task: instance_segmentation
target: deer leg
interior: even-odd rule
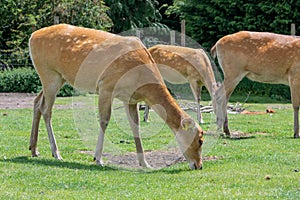
[[[43,92],[41,91],[37,97],[36,97],[34,101],[33,114],[32,131],[31,129],[30,143],[29,150],[31,150],[31,153],[33,157],[37,157],[39,154],[37,147],[38,135],[40,121],[41,115],[41,113],[39,109],[39,104],[40,106],[43,96]]]
[[[227,114],[226,103],[227,105],[225,90],[224,91],[224,86],[219,83],[217,83],[217,84],[213,86],[213,91],[210,92],[213,99],[212,100],[214,112],[216,114],[217,122],[217,132],[221,134],[219,135],[223,135],[223,128],[225,120],[226,112]]]
[[[43,116],[45,123],[52,152],[52,156],[60,161],[62,158],[59,152],[56,141],[53,131],[51,119],[52,115],[52,108],[54,104],[56,96],[57,93],[64,83],[65,82],[59,74],[55,73],[48,72],[48,74],[44,77],[48,80],[43,79],[45,80],[42,81],[43,85],[43,95],[40,100],[39,109],[41,113]]]
[[[111,104],[112,100],[110,95],[105,95],[99,92],[99,97],[98,104],[99,108],[100,126],[100,132],[98,137],[98,141],[97,143],[95,152],[94,159],[95,160],[97,165],[104,166],[104,164],[102,160],[102,156],[104,143],[104,139],[105,131],[107,127],[110,120],[111,114]]]
[[[300,72],[298,73],[294,73],[290,79],[290,87],[292,103],[294,115],[294,138],[299,138],[299,114],[300,96],[299,91],[300,85],[299,81],[297,81],[300,74]]]
[[[134,139],[136,147],[137,154],[137,158],[140,166],[147,168],[151,168],[151,167],[147,162],[145,158],[144,150],[142,144],[139,127],[140,127],[139,120],[139,114],[137,104],[130,104],[124,103],[124,105],[129,122],[132,130],[133,131]]]
[[[200,85],[196,82],[198,81],[190,81],[190,86],[193,93],[193,95],[197,103],[197,119],[200,124],[204,124],[205,123],[202,116],[201,109],[200,100],[201,102],[201,96],[202,86],[204,85]]]
[[[225,132],[226,136],[230,136],[230,131],[228,125],[228,121],[227,106],[228,102],[231,95],[233,91],[233,90],[229,91],[226,91],[226,101],[225,108],[226,106],[225,118],[223,128],[224,134]]]
[[[226,95],[226,105],[225,103],[226,109],[225,118],[224,123],[223,130],[227,136],[230,136],[230,132],[228,126],[228,120],[227,109],[227,105],[229,101],[231,95],[238,83],[245,77],[246,73],[247,72],[231,71],[227,73],[224,72],[225,74],[224,83],[224,84]],[[230,65],[225,65],[227,66],[226,69],[229,68]],[[234,66],[231,68],[234,69]],[[225,75],[228,74],[228,76]],[[224,66],[223,64],[222,66]],[[224,67],[223,68],[224,70]]]
[[[294,138],[299,138],[299,106],[294,106]]]
[[[144,117],[143,115],[144,119],[144,122],[149,122],[149,116],[150,106],[146,105],[145,104]]]

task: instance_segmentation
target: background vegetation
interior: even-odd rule
[[[200,44],[207,50],[222,36],[242,30],[261,31],[266,31],[284,34],[290,34],[290,29],[291,23],[295,23],[297,32],[300,32],[300,12],[298,8],[300,5],[300,0],[296,0],[286,1],[282,0],[276,1],[271,1],[221,0],[204,1],[194,0],[163,0],[159,1],[155,0],[95,0],[91,1],[79,0],[74,1],[68,0],[44,0],[46,1],[30,0],[8,0],[0,2],[0,13],[4,16],[0,18],[0,69],[23,67],[23,66],[32,67],[28,52],[28,40],[32,32],[43,27],[51,25],[57,22],[66,23],[109,31],[115,33],[126,31],[131,29],[151,26],[156,27],[168,27],[174,30],[180,31],[180,19],[186,19],[186,34],[190,36]],[[289,89],[285,86],[275,86],[255,83],[254,82],[244,79],[234,93],[240,92],[244,95],[251,91],[251,94],[264,95],[281,99],[290,100]],[[1,86],[0,91],[5,91]]]
[[[284,1],[286,0],[270,1],[266,1],[254,0],[250,1],[246,0],[214,0],[210,1],[188,0],[174,0],[173,6],[170,6],[168,10],[169,13],[177,14],[181,19],[185,19],[187,24],[186,29],[187,34],[196,40],[206,48],[210,49],[218,39],[225,35],[243,30],[256,31],[264,31],[290,35],[291,23],[296,23],[297,32],[300,32],[300,11],[297,9],[300,5],[300,1],[296,0]]]

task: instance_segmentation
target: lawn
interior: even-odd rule
[[[0,199],[162,199],[299,199],[300,193],[300,139],[292,139],[293,133],[293,114],[290,104],[245,104],[248,110],[262,111],[269,107],[275,110],[275,114],[257,115],[229,115],[229,125],[232,132],[237,133],[238,137],[224,138],[206,136],[207,143],[203,147],[205,156],[214,156],[218,159],[205,161],[203,170],[195,171],[189,170],[187,163],[180,163],[164,168],[156,170],[143,170],[132,168],[122,168],[116,165],[108,165],[102,168],[95,165],[92,156],[81,151],[93,150],[97,134],[97,116],[94,112],[92,99],[91,109],[72,108],[55,108],[53,112],[53,126],[59,147],[64,161],[58,161],[52,158],[46,130],[43,122],[41,123],[40,134],[38,145],[41,156],[37,158],[32,158],[28,149],[31,126],[32,109],[22,109],[0,110]],[[135,151],[133,139],[120,104],[116,102],[114,106],[113,116],[106,133],[107,139],[105,151],[115,151],[120,154]],[[166,149],[175,141],[170,129],[151,112],[151,123],[141,122],[143,143],[146,150]],[[213,129],[213,116],[205,113],[204,118],[207,123],[201,126],[206,131]],[[79,99],[59,98],[57,104],[67,105]],[[91,132],[92,136],[84,135]],[[196,113],[191,113],[194,118]]]

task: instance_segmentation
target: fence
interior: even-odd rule
[[[29,52],[27,51],[21,51],[23,52],[11,53],[0,53],[0,70],[10,69],[22,67],[32,67],[32,63],[30,59]]]

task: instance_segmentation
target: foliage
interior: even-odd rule
[[[32,32],[43,27],[53,25],[55,16],[59,16],[59,23],[67,23],[100,29],[108,30],[112,23],[106,14],[107,8],[102,0],[95,0],[91,1],[79,0],[74,1],[68,0],[44,0],[46,1],[30,0],[8,0],[0,2],[0,12],[2,16],[0,20],[1,27],[0,32],[0,47],[1,53],[8,53],[12,54],[21,52],[26,51],[29,38]]]
[[[247,78],[244,78],[238,85],[235,89],[234,92],[236,94],[242,95],[243,93],[246,97],[249,94],[253,96],[257,96],[268,97],[275,100],[282,101],[292,100],[291,99],[290,89],[289,86],[277,84],[269,84],[252,81]]]
[[[229,115],[229,120],[232,130],[241,130],[241,138],[218,138],[206,155],[216,156],[218,160],[205,160],[203,171],[192,171],[188,169],[187,163],[182,163],[158,170],[147,171],[131,169],[123,169],[118,166],[111,165],[101,168],[92,161],[94,156],[80,152],[93,149],[87,149],[82,139],[78,134],[73,117],[73,110],[59,109],[53,109],[53,127],[60,150],[64,161],[56,161],[51,155],[46,128],[42,121],[38,144],[41,156],[37,158],[32,158],[28,150],[29,134],[31,127],[32,109],[0,110],[0,182],[0,199],[7,199],[157,199],[298,199],[300,195],[299,184],[299,140],[291,139],[293,113],[290,105],[276,104],[276,112],[272,115]],[[124,133],[112,119],[107,130],[106,138],[111,137],[112,147],[124,149],[128,152],[130,147],[134,150],[134,140],[131,133]],[[164,127],[160,134],[142,141],[146,150],[154,150],[156,146],[162,145],[162,137],[171,142],[174,137],[168,128]],[[270,105],[260,104],[250,105],[246,104],[253,110],[263,110]],[[124,137],[129,137],[128,144],[118,142]],[[201,126],[207,131],[209,124]],[[210,119],[211,115],[205,115],[204,119]],[[110,147],[105,146],[104,152]],[[271,179],[265,179],[268,174]],[[113,111],[119,112],[119,108]],[[72,102],[70,97],[68,102]]]
[[[0,92],[26,92],[24,93],[38,92],[39,88],[41,84],[39,78],[37,74],[34,69],[28,68],[15,68],[17,69],[9,70],[5,70],[0,72]]]
[[[0,92],[12,92],[31,93],[35,93],[39,92],[42,88],[40,80],[38,75],[34,69],[30,68],[17,68],[15,69],[0,71]],[[61,89],[58,94],[58,96],[72,96],[77,94],[77,93],[70,85],[66,84]]]
[[[175,0],[172,6],[168,7],[167,14],[176,14],[182,19],[186,19],[186,33],[201,44],[205,48],[209,51],[218,39],[225,35],[240,31],[240,30],[263,31],[273,32],[283,34],[290,34],[290,23],[296,23],[297,30],[300,31],[300,13],[296,6],[300,6],[300,1],[295,0],[289,1],[260,1],[256,0],[252,1],[238,0],[221,0],[203,1],[199,2],[199,0]],[[249,93],[253,95],[267,96],[277,100],[290,99],[290,91],[287,86],[279,85],[273,85],[254,82],[245,78],[235,89],[235,93],[247,95]]]
[[[105,0],[106,5],[110,8],[108,12],[108,16],[112,19],[113,23],[112,32],[117,33],[133,29],[152,26],[151,27],[159,26],[157,27],[164,27],[164,25],[160,24],[161,16],[158,9],[155,7],[159,4],[157,0],[145,0],[147,1],[141,0]]]
[[[223,0],[201,1],[201,3],[197,0],[174,0],[174,4],[168,9],[169,13],[175,13],[186,20],[186,33],[197,40],[200,44],[209,49],[222,36],[243,30],[256,31],[265,31],[283,34],[290,34],[290,23],[296,23],[298,32],[300,29],[300,11],[297,9],[300,5],[300,1],[296,0],[286,1],[282,0],[278,1],[262,1],[256,0],[252,1],[238,0]]]
[[[167,26],[172,30],[181,31],[181,27],[180,20],[179,16],[178,16],[174,13],[172,13],[168,11],[171,6],[173,6],[173,0],[160,0],[159,3],[158,8],[160,13],[162,17],[161,19],[161,23],[166,25]]]
[[[111,20],[106,13],[108,11],[108,7],[105,6],[103,0],[94,0],[90,1],[82,0],[56,0],[53,7],[52,16],[59,16],[60,23],[66,23],[89,28],[93,28],[101,30],[109,31],[112,24]]]

